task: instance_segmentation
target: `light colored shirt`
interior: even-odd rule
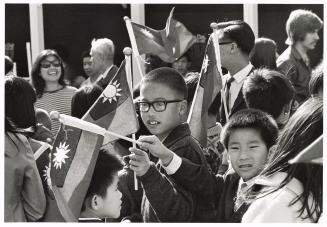
[[[173,157],[172,161],[169,164],[168,166],[164,166],[161,162],[159,159],[159,161],[160,165],[164,168],[168,175],[171,175],[175,173],[180,167],[182,163],[182,159],[177,155],[174,152]]]
[[[71,115],[71,100],[77,89],[73,87],[69,86],[67,86],[59,90],[50,92],[44,92],[41,98],[38,98],[35,103],[35,107],[37,108],[41,108],[45,110],[50,114],[51,111],[57,111],[61,114]],[[61,123],[59,121],[55,120],[51,120],[51,132],[54,137],[57,133],[59,129]]]
[[[302,183],[295,178],[293,178],[286,185],[278,190],[264,196],[261,196],[253,201],[244,215],[241,222],[271,223],[274,222],[292,223],[301,222],[312,222],[310,218],[301,219],[307,215],[306,209],[304,212],[299,218],[299,211],[303,204],[301,200],[299,200],[291,206],[290,204],[295,198],[303,193],[303,187]],[[258,177],[255,181],[256,184],[262,185],[265,187],[271,187],[272,189],[278,187],[281,183],[287,176],[287,174],[283,172],[279,172],[268,178]],[[313,206],[313,200],[312,196],[309,196],[309,207]]]
[[[241,90],[243,83],[250,72],[254,66],[250,63],[242,69],[240,71],[233,75],[233,77],[235,80],[231,83],[229,101],[228,106],[229,106],[231,110],[233,106],[236,99],[238,95]],[[228,74],[222,78],[225,78],[225,80],[223,81],[223,85],[225,88],[225,84],[231,76],[228,72]]]

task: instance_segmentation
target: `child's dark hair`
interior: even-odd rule
[[[262,69],[255,70],[253,74],[247,77],[244,82],[242,90],[245,101],[248,108],[252,108],[259,109],[272,115],[276,120],[280,115],[284,106],[290,103],[294,96],[294,89],[290,81],[286,78],[280,73],[276,71],[265,68],[260,68]]]
[[[99,86],[97,85],[93,85],[91,86],[84,86],[82,87],[73,95],[71,105],[71,114],[73,117],[82,118],[84,115],[88,110],[94,103],[104,90]]]
[[[277,124],[271,116],[264,112],[260,110],[249,108],[251,109],[244,109],[237,112],[232,116],[224,127],[221,133],[221,140],[226,149],[228,149],[228,145],[231,133],[239,129],[244,129],[248,128],[257,130],[261,136],[266,145],[268,149],[274,145],[278,136],[278,129]]]
[[[323,90],[323,62],[322,62],[313,70],[312,75],[309,84],[309,90],[311,95],[314,96],[318,95],[319,91],[319,90]]]
[[[88,198],[93,196],[94,195],[98,195],[102,197],[106,197],[107,189],[113,182],[114,177],[116,173],[123,169],[123,165],[118,156],[111,154],[108,150],[104,149],[100,149],[98,157],[95,166],[92,178],[85,198]],[[83,211],[85,208],[85,206],[83,206]]]
[[[6,120],[6,127],[6,131],[19,132],[18,128],[21,130],[29,128],[28,132],[29,131],[32,133],[36,130],[36,119],[34,105],[36,101],[36,95],[34,90],[30,84],[24,79],[19,77],[13,76],[8,76],[5,80],[5,116],[8,122]],[[16,128],[18,130],[13,130]]]
[[[182,75],[179,73],[174,69],[167,67],[160,67],[162,68],[158,68],[151,71],[143,77],[141,82],[141,86],[146,83],[156,83],[160,84],[165,85],[175,91],[183,97],[183,99],[187,99],[188,95],[188,93],[185,81]]]

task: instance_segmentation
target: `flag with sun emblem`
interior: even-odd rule
[[[200,142],[203,147],[206,147],[207,139],[207,122],[208,110],[212,102],[216,96],[219,92],[222,86],[221,76],[219,72],[216,58],[216,54],[213,42],[212,34],[208,40],[207,44],[206,49],[199,80],[194,97],[188,118],[188,122],[190,126],[192,136]]]
[[[126,65],[126,60],[123,60],[116,74],[109,83],[100,96],[89,110],[82,119],[96,124],[110,131],[117,133],[121,135],[129,135],[136,132],[139,126],[136,113],[128,83],[127,78],[125,67]],[[117,138],[109,135],[104,138],[104,144],[117,140]]]
[[[173,13],[174,9],[173,7],[167,20],[165,29],[160,30],[156,30],[149,27],[138,24],[131,22],[134,34],[138,49],[140,54],[152,54],[160,57],[163,61],[171,63],[175,61],[187,51],[196,41],[196,37],[191,33],[187,29],[182,23],[178,21],[173,18]]]
[[[81,209],[93,172],[100,148],[104,142],[104,138],[108,142],[112,142],[118,139],[114,137],[104,137],[100,135],[62,124],[54,143],[51,156],[51,168],[50,173],[52,185],[52,191],[54,192],[55,200],[48,199],[49,205],[45,215],[44,221],[76,221],[80,214]],[[125,66],[125,59],[121,65],[116,74],[93,105],[82,118],[82,120],[90,122],[115,133],[122,135],[129,135],[138,131],[138,123],[134,105],[126,77]]]

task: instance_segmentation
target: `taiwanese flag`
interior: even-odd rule
[[[80,214],[81,208],[89,185],[100,148],[104,142],[104,137],[99,135],[70,126],[62,125],[54,143],[51,156],[51,172],[52,190],[55,196],[55,200],[50,201],[50,204],[45,216],[44,221],[76,221]],[[134,133],[138,130],[138,123],[135,110],[130,91],[127,81],[125,69],[125,61],[123,61],[117,73],[100,96],[89,110],[81,119],[95,124],[121,135],[128,135]],[[112,142],[118,139],[111,137],[107,137],[105,142]]]
[[[173,7],[167,20],[165,29],[160,30],[156,30],[149,27],[138,24],[131,22],[134,34],[138,49],[140,54],[151,54],[160,57],[163,61],[171,63],[175,61],[187,51],[196,41],[196,37],[191,33],[187,29],[182,23],[178,21],[173,18],[173,13],[174,9]]]
[[[207,139],[207,122],[208,110],[212,102],[222,87],[221,75],[218,70],[218,66],[216,58],[216,54],[213,42],[213,35],[211,35],[208,40],[199,80],[194,97],[188,118],[188,122],[190,126],[192,136],[200,142],[203,147],[206,147]]]
[[[52,146],[44,142],[35,140],[33,139],[29,139],[30,144],[32,149],[34,153],[34,157],[36,161],[37,168],[40,176],[45,193],[48,194],[50,193],[48,183],[49,177],[48,179],[50,168],[50,158]]]

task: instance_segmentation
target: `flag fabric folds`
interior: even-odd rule
[[[52,185],[52,190],[54,194],[55,200],[49,199],[50,204],[45,216],[44,221],[76,221],[79,216],[83,202],[89,186],[99,151],[104,142],[113,142],[119,138],[109,137],[105,138],[100,135],[62,124],[55,140],[51,154],[51,165],[50,173]],[[127,81],[125,69],[125,59],[121,65],[116,74],[93,105],[82,118],[82,120],[90,122],[111,131],[121,135],[128,135],[134,133],[138,130],[138,123],[134,105]]]
[[[203,147],[206,147],[207,139],[207,122],[208,110],[212,102],[221,89],[222,87],[222,83],[221,76],[218,69],[218,66],[215,54],[216,54],[213,42],[213,35],[211,35],[208,40],[199,80],[194,97],[188,118],[188,122],[190,126],[192,136],[198,140]]]
[[[196,37],[191,33],[187,29],[182,23],[178,21],[173,18],[173,13],[174,9],[173,7],[167,20],[165,29],[160,30],[156,30],[146,26],[131,22],[134,34],[138,49],[140,54],[151,54],[160,57],[163,61],[171,63],[175,61],[187,51],[196,41]]]

